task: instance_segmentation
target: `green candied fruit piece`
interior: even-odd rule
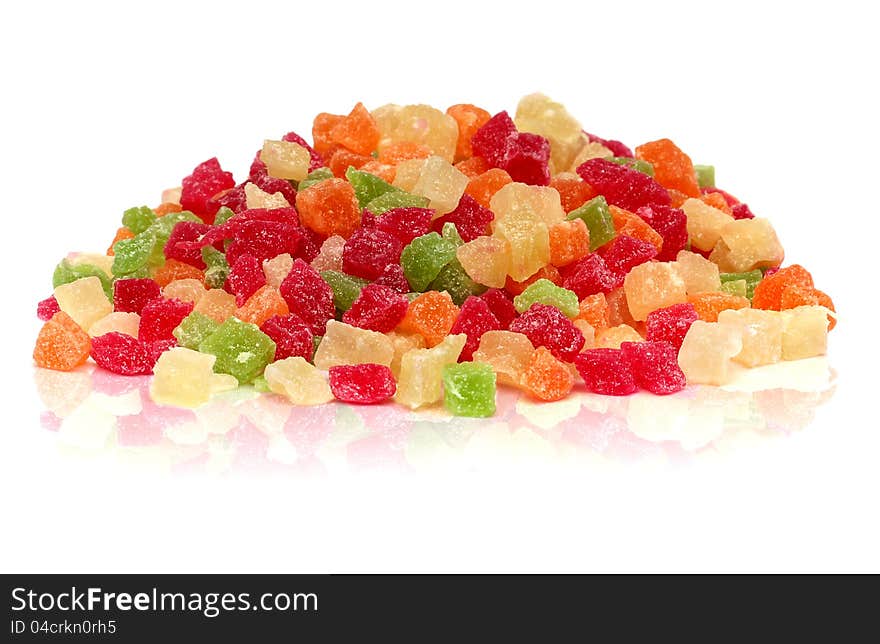
[[[441,234],[442,238],[453,243],[456,247],[463,246],[464,241],[453,222],[447,222],[442,225]]]
[[[750,299],[753,297],[756,286],[763,278],[763,272],[759,269],[755,269],[751,271],[738,273],[721,273],[720,278],[722,286],[726,283],[744,280],[746,283],[746,292],[744,296]]]
[[[370,201],[364,208],[375,215],[380,215],[394,208],[411,207],[417,207],[426,208],[430,202],[427,198],[415,195],[399,190],[391,192],[388,192]]]
[[[699,187],[702,188],[715,188],[715,168],[711,165],[699,165],[695,164],[694,167]]]
[[[479,362],[464,362],[462,363],[446,365],[443,370],[444,405],[454,416],[487,417],[495,414],[496,373],[490,364]]]
[[[525,313],[533,304],[538,303],[554,306],[569,318],[575,319],[579,314],[579,301],[577,295],[573,292],[557,285],[547,279],[542,278],[529,285],[522,293],[514,298],[514,306],[519,313]]]
[[[464,270],[457,258],[451,261],[442,268],[437,277],[428,285],[428,290],[447,291],[456,305],[460,306],[469,296],[482,294],[488,289],[471,279]]]
[[[720,291],[730,295],[734,295],[744,297],[748,297],[748,284],[745,280],[742,279],[738,280],[734,280],[721,283]]]
[[[334,178],[333,172],[328,168],[322,167],[314,170],[309,173],[306,178],[299,182],[298,187],[298,191],[302,191],[324,180]]]
[[[262,393],[270,393],[271,390],[264,376],[260,375],[253,380],[252,385],[257,392]]]
[[[424,292],[431,282],[435,280],[443,267],[456,258],[456,246],[451,242],[442,238],[436,231],[416,238],[403,249],[400,262],[407,280],[414,291]]]
[[[615,230],[612,218],[605,198],[600,195],[588,201],[568,214],[567,219],[572,220],[576,218],[582,219],[589,229],[590,243],[590,250],[593,251],[615,238]]]
[[[327,270],[320,273],[321,277],[329,284],[333,292],[334,304],[339,312],[345,312],[349,310],[354,302],[359,296],[362,290],[370,281],[352,276],[339,271]]]
[[[130,273],[127,273],[118,275],[114,274],[115,280],[128,279],[139,279],[150,278],[152,277],[150,269],[146,266],[144,266]]]
[[[135,235],[142,232],[151,226],[157,219],[155,212],[147,206],[131,207],[124,211],[122,218],[122,224],[131,230]]]
[[[655,173],[653,165],[646,161],[630,157],[610,157],[610,161],[638,171],[649,176],[653,177]]]
[[[205,285],[209,288],[222,288],[226,281],[230,269],[225,255],[212,246],[206,246],[201,249],[202,258],[206,265],[205,276]]]
[[[242,384],[249,384],[258,376],[262,374],[266,366],[273,361],[277,345],[254,324],[244,322],[234,317],[230,317],[198,345],[198,351],[217,356],[213,371],[232,375]]]
[[[223,224],[236,214],[233,210],[226,206],[221,206],[218,210],[215,216],[214,225],[219,226]]]
[[[156,236],[151,227],[132,238],[118,241],[113,245],[114,257],[112,268],[114,276],[119,277],[133,273],[147,266],[156,243]]]
[[[144,233],[152,232],[155,237],[155,241],[148,259],[148,265],[155,267],[161,266],[165,263],[164,249],[173,229],[176,224],[185,221],[204,223],[201,219],[190,211],[183,211],[176,213],[171,213],[157,219]]]
[[[188,315],[181,322],[172,332],[179,345],[191,349],[196,350],[203,340],[204,340],[218,329],[219,323],[213,319],[201,313],[193,311]]]
[[[362,208],[384,194],[392,192],[401,192],[400,189],[388,183],[379,177],[370,173],[357,170],[353,166],[349,166],[345,173],[346,179],[350,182],[353,187],[360,206]]]
[[[95,265],[86,263],[78,264],[73,264],[65,257],[56,267],[53,273],[52,282],[53,288],[65,284],[70,283],[85,277],[96,276],[101,282],[104,291],[108,298],[112,301],[113,297],[113,282],[110,276],[107,275],[105,271]]]

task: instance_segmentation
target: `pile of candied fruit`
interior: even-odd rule
[[[37,305],[42,325],[32,357],[39,367],[70,371],[92,358],[98,367],[125,376],[152,374],[151,395],[160,404],[194,407],[207,402],[213,393],[246,385],[287,398],[294,405],[315,405],[335,400],[364,404],[393,400],[412,409],[442,403],[452,414],[481,417],[495,413],[496,384],[517,388],[538,401],[560,400],[577,387],[596,394],[675,393],[690,383],[725,385],[735,369],[822,355],[836,320],[833,303],[800,265],[782,266],[784,251],[769,220],[753,216],[749,206],[714,185],[714,167],[697,165],[668,138],[634,148],[587,133],[562,105],[536,93],[521,99],[514,117],[462,103],[442,111],[426,105],[387,105],[370,112],[359,102],[348,115],[321,113],[314,118],[311,144],[293,132],[263,143],[244,182],[236,183],[214,158],[199,164],[178,188],[164,191],[159,206],[128,208],[106,254],[71,253],[53,271],[54,294]]]

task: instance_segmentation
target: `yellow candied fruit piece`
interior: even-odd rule
[[[137,338],[140,321],[140,315],[133,312],[112,312],[93,323],[88,330],[88,334],[92,337],[96,337],[113,332],[119,332]]]
[[[498,383],[520,387],[522,375],[529,364],[535,351],[535,347],[525,335],[515,332],[499,330],[486,331],[481,337],[479,347],[473,354],[473,360],[490,364],[495,372]]]
[[[687,230],[692,246],[702,251],[711,251],[721,237],[722,230],[730,223],[736,221],[732,216],[720,210],[708,205],[699,199],[689,198],[681,206],[687,217]]]
[[[316,405],[330,402],[333,397],[326,374],[298,355],[271,363],[264,369],[264,376],[271,392],[284,396],[294,404],[301,405]]]
[[[154,374],[150,387],[151,399],[160,404],[183,407],[197,407],[207,402],[214,391],[230,388],[231,383],[227,374],[215,374],[212,369],[217,356],[181,347],[175,347],[162,353],[154,368]]]
[[[395,378],[399,377],[402,358],[404,354],[413,349],[422,349],[426,347],[425,337],[417,333],[407,333],[396,331],[392,331],[386,334],[392,342],[394,353],[390,368]]]
[[[333,366],[372,363],[390,366],[394,357],[394,349],[391,339],[382,333],[358,328],[337,320],[328,320],[325,333],[315,353],[314,363],[319,369],[326,370]]]
[[[279,192],[271,194],[264,191],[254,184],[249,182],[245,185],[246,207],[249,209],[263,208],[268,209],[291,207],[286,198]]]
[[[379,148],[390,142],[407,141],[428,147],[433,153],[452,163],[454,159],[458,137],[458,125],[454,118],[428,105],[417,104],[405,106],[385,105],[373,111],[372,115],[381,134]]]
[[[623,342],[639,342],[644,341],[642,337],[632,326],[625,324],[618,325],[595,331],[595,348],[610,348],[619,349]]]
[[[516,182],[505,185],[493,195],[490,201],[490,208],[495,215],[493,226],[508,217],[526,213],[538,218],[548,227],[565,220],[565,213],[562,207],[560,194],[555,188],[544,186],[533,186]]]
[[[260,155],[260,159],[266,166],[268,175],[275,178],[297,181],[302,181],[308,175],[311,158],[308,150],[297,143],[277,140],[265,140]]]
[[[486,236],[480,236],[464,244],[457,249],[457,258],[467,275],[477,283],[494,288],[501,288],[505,285],[511,262],[511,249],[510,244],[506,239]]]
[[[795,360],[823,355],[827,352],[828,318],[828,310],[821,306],[801,306],[781,312],[784,324],[782,338],[782,360]]]
[[[162,296],[168,299],[176,299],[195,304],[208,292],[201,280],[193,278],[186,278],[184,279],[174,280],[162,288]]]
[[[424,161],[418,179],[412,189],[413,194],[425,197],[429,200],[429,207],[435,210],[434,218],[439,217],[450,212],[456,208],[469,182],[469,178],[440,156],[432,156]]]
[[[262,264],[263,271],[269,286],[277,289],[289,273],[293,265],[293,257],[288,253],[283,253],[273,258],[264,260]]]
[[[690,327],[683,341],[678,357],[678,362],[689,384],[700,384],[723,385],[729,383],[732,360],[742,349],[741,334],[737,328],[715,322],[711,323],[697,320]]]
[[[582,147],[583,127],[566,109],[563,105],[540,93],[535,93],[522,98],[517,106],[514,121],[519,131],[535,133],[549,140],[551,147],[551,163],[556,170],[567,170]]]
[[[443,396],[443,367],[456,362],[466,342],[466,334],[447,335],[443,341],[429,349],[412,349],[402,356],[395,400],[399,403],[414,409],[439,402]]]
[[[777,266],[781,264],[784,258],[784,250],[771,223],[765,218],[735,220],[727,224],[721,231],[721,236],[709,258],[713,262],[724,272],[745,272],[757,269]]]
[[[718,323],[735,329],[741,334],[742,350],[734,357],[735,361],[747,367],[752,367],[776,363],[782,359],[782,345],[784,322],[781,312],[758,309],[745,308],[741,309],[729,309],[721,311],[718,316]]]
[[[60,285],[54,289],[54,296],[61,310],[66,314],[83,329],[88,329],[96,322],[107,315],[113,312],[113,307],[104,291],[100,279],[96,276],[89,276],[69,283]]]
[[[685,283],[679,275],[673,262],[647,262],[634,267],[625,277],[624,285],[627,307],[634,320],[639,321],[644,321],[649,313],[657,309],[688,301]]]
[[[683,249],[677,255],[675,263],[678,273],[684,281],[686,290],[688,295],[703,292],[718,292],[721,287],[719,268],[715,263],[698,254]]]

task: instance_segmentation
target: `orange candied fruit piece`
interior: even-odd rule
[[[558,222],[549,228],[550,263],[557,267],[563,267],[588,255],[590,251],[590,243],[589,230],[582,219]]]
[[[787,267],[782,268],[770,275],[766,276],[756,285],[751,305],[756,308],[781,311],[782,305],[782,294],[787,288],[795,286],[810,289],[814,288],[812,276],[802,265],[793,264]]]
[[[164,202],[160,204],[160,205],[153,209],[157,217],[161,217],[173,213],[182,212],[182,206],[178,203],[168,202]]]
[[[396,175],[396,167],[393,165],[387,164],[375,159],[373,159],[360,167],[359,170],[372,174],[379,177],[389,183],[393,183]]]
[[[609,328],[619,326],[625,324],[634,328],[638,326],[629,309],[625,292],[624,287],[618,287],[605,294],[607,309],[608,324]]]
[[[489,208],[492,196],[506,185],[512,182],[512,179],[506,171],[498,168],[493,168],[485,172],[470,180],[464,192],[470,195],[484,207]]]
[[[473,179],[493,168],[484,158],[479,156],[474,156],[454,164],[455,168],[464,174],[470,179]]]
[[[578,208],[597,195],[591,185],[585,182],[578,177],[572,176],[570,177],[555,177],[551,179],[550,186],[559,192],[563,209],[567,214]]]
[[[196,267],[174,259],[167,259],[163,265],[155,270],[152,278],[158,283],[160,287],[164,287],[176,280],[189,279],[196,279],[204,283],[204,272]]]
[[[317,183],[296,194],[296,207],[303,224],[322,235],[339,235],[348,238],[361,222],[361,210],[353,186],[342,178],[332,178]]]
[[[417,333],[423,336],[428,347],[432,347],[440,343],[449,333],[459,313],[459,307],[455,305],[448,292],[428,291],[417,297],[410,303],[406,315],[398,327],[402,332]]]
[[[334,153],[332,152],[339,146],[332,141],[331,132],[345,117],[340,115],[325,113],[319,113],[313,120],[312,134],[314,143],[313,148],[326,159]]]
[[[836,310],[830,297],[822,291],[817,289],[794,285],[788,287],[782,292],[781,299],[781,310],[786,310],[800,306],[811,305],[823,306],[833,313]],[[828,330],[832,330],[836,325],[836,316],[828,314],[829,321]]]
[[[562,284],[562,278],[560,273],[556,267],[551,264],[543,267],[527,279],[520,282],[515,281],[508,276],[504,288],[510,294],[514,296],[521,294],[529,286],[540,279],[547,279],[557,285]]]
[[[264,285],[249,297],[245,304],[235,312],[235,317],[243,321],[260,326],[271,317],[288,315],[289,311],[288,305],[277,289],[269,285]]]
[[[353,152],[363,155],[367,155],[376,150],[381,136],[380,131],[375,120],[362,103],[358,102],[349,114],[341,119],[329,132],[330,140],[334,143],[344,147]]]
[[[707,322],[717,322],[719,313],[724,310],[750,308],[750,302],[746,297],[719,292],[704,292],[693,294],[688,296],[688,302],[693,305],[700,320]]]
[[[670,202],[671,207],[676,208],[681,208],[685,201],[691,197],[677,190],[671,189],[673,190],[667,190],[670,196],[671,204]]]
[[[120,240],[131,239],[134,237],[134,233],[128,228],[122,225],[117,231],[112,242],[107,250],[106,255],[112,256],[115,254],[113,248],[114,244]]]
[[[596,330],[609,327],[609,309],[605,294],[600,292],[593,295],[587,296],[579,302],[579,313],[577,318],[585,321],[591,325]]]
[[[58,311],[42,327],[38,335],[33,353],[33,358],[37,366],[60,371],[69,371],[85,363],[89,356],[91,348],[91,341],[89,335],[68,315],[62,311]]]
[[[368,163],[374,160],[372,156],[359,154],[348,150],[344,148],[338,148],[332,155],[329,160],[327,165],[336,177],[343,178],[349,166],[359,169]]]
[[[404,161],[416,159],[426,159],[432,155],[432,150],[428,147],[412,141],[394,141],[380,146],[378,153],[378,160],[385,164],[396,165]]]
[[[662,248],[663,238],[653,228],[637,215],[621,208],[611,205],[609,209],[613,219],[614,226],[618,235],[625,235],[650,243],[656,248],[659,253]]]
[[[473,153],[471,145],[471,140],[475,132],[491,119],[491,114],[483,109],[471,104],[457,104],[449,107],[445,112],[454,119],[458,125],[458,136],[455,155],[455,160],[460,161],[472,157]]]
[[[727,201],[720,193],[713,193],[715,192],[703,194],[699,199],[708,205],[724,212],[727,214],[732,215],[732,210]]]
[[[664,138],[638,146],[635,150],[636,158],[649,162],[654,166],[654,179],[667,189],[673,189],[692,197],[700,198],[701,193],[692,161],[689,156],[685,153],[669,139]]]
[[[570,369],[556,358],[552,354],[546,347],[539,347],[532,355],[528,365],[522,375],[521,385],[533,396],[539,400],[546,401],[556,401],[565,398],[572,390],[574,383],[574,378]]]

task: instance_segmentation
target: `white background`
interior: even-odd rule
[[[476,2],[250,3],[14,3],[3,8],[0,23],[2,214],[4,260],[2,477],[3,521],[0,567],[3,571],[310,571],[880,570],[878,517],[877,326],[877,127],[876,68],[879,58],[874,21],[859,2],[777,4],[643,3],[507,2],[488,7]],[[160,189],[176,185],[198,162],[215,155],[240,179],[263,139],[295,130],[309,137],[312,116],[319,111],[346,113],[358,99],[371,108],[387,102],[476,103],[491,111],[514,110],[520,95],[540,90],[566,104],[590,131],[632,144],[670,136],[699,163],[715,163],[719,182],[774,222],[790,261],[805,264],[837,304],[841,320],[831,339],[830,364],[837,373],[837,391],[809,427],[788,439],[676,468],[645,463],[557,468],[505,454],[460,470],[405,475],[350,472],[311,480],[256,473],[231,477],[163,474],[97,456],[72,458],[41,425],[29,354],[37,330],[34,303],[49,294],[52,267],[68,250],[104,250],[126,206],[157,203]]]

